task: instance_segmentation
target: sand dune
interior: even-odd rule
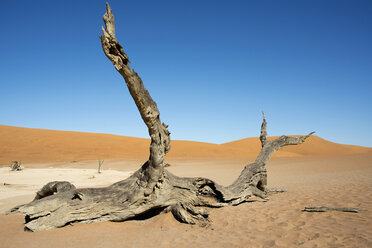
[[[60,131],[37,129],[23,128],[8,126],[0,126],[0,164],[7,163],[13,160],[22,160],[23,163],[36,162],[65,161],[84,160],[106,158],[128,158],[132,157],[139,158],[148,156],[149,139],[145,139],[130,137],[105,134],[99,134],[79,132]]]
[[[149,139],[131,137],[115,135],[51,130],[24,128],[0,125],[0,165],[5,165],[14,160],[20,160],[24,163],[62,161],[67,161],[123,158],[147,159],[148,155]],[[260,147],[258,138],[248,138],[223,144],[215,144],[199,142],[173,140],[171,144],[172,148],[167,158],[180,158],[184,159],[193,158],[247,158],[254,157],[258,154]],[[300,146],[286,147],[277,152],[274,156],[281,157],[291,157],[314,156],[356,154],[368,152],[372,152],[372,148],[338,144],[327,141],[319,137],[315,136],[309,139],[306,143]]]

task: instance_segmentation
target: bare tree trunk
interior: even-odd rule
[[[267,140],[266,121],[264,115],[261,130],[261,137],[262,149],[255,162],[247,165],[236,180],[227,187],[219,185],[207,178],[183,178],[175,176],[165,169],[164,157],[170,149],[170,134],[165,124],[160,121],[160,113],[156,104],[151,97],[138,74],[129,65],[129,60],[122,47],[116,39],[114,19],[110,6],[106,4],[107,10],[103,18],[106,28],[102,28],[103,36],[100,36],[103,50],[118,72],[122,75],[135,102],[143,120],[147,126],[151,139],[149,159],[131,177],[104,188],[89,188],[77,189],[71,184],[67,182],[52,182],[43,187],[37,194],[34,201],[26,205],[15,207],[12,211],[18,211],[24,214],[26,230],[39,231],[57,227],[61,227],[74,222],[90,223],[104,221],[123,221],[144,216],[151,216],[159,213],[171,211],[175,218],[182,222],[191,224],[208,222],[209,211],[203,207],[220,207],[228,205],[236,205],[255,197],[267,199],[269,190],[266,190],[267,178],[265,165],[275,151],[284,146],[301,144],[311,135],[291,137],[283,136],[274,140]]]
[[[105,160],[98,160],[98,172],[100,175],[101,171],[101,167],[104,161]]]

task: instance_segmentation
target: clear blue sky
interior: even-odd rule
[[[139,74],[160,109],[162,121],[169,124],[172,139],[191,140],[220,143],[258,135],[261,122],[261,109],[267,113],[269,135],[294,134],[305,134],[311,131],[326,139],[340,143],[372,146],[372,47],[372,1],[313,0],[303,1],[124,1],[109,1],[115,15],[117,36],[131,60],[132,66]],[[1,12],[0,81],[0,124],[25,127],[106,133],[140,137],[148,137],[147,129],[143,123],[123,80],[103,53],[99,38],[106,1],[2,1],[0,5]]]

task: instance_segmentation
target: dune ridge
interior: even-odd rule
[[[103,159],[128,158],[147,159],[150,139],[148,139],[107,134],[52,130],[28,128],[0,125],[0,165],[8,164],[13,160],[20,160],[24,163],[47,162],[88,160]],[[260,149],[259,138],[246,138],[239,140],[222,144],[216,144],[200,142],[172,140],[172,148],[167,158],[181,158],[185,159],[192,158],[248,158],[255,157],[258,153]],[[357,154],[372,152],[372,148],[350,145],[337,144],[323,139],[317,136],[312,136],[306,143],[299,146],[287,147],[282,149],[275,154],[276,157],[291,157],[314,156]]]

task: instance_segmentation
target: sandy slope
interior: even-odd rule
[[[145,139],[115,135],[49,130],[24,128],[0,125],[0,165],[6,165],[13,160],[22,160],[23,163],[40,162],[90,160],[105,158],[105,159],[122,158],[135,158],[146,159],[148,155],[149,139]],[[258,138],[247,138],[240,140],[223,144],[215,144],[198,142],[182,141],[172,141],[172,147],[171,152],[166,156],[169,158],[181,158],[185,159],[192,158],[246,158],[255,157],[259,151],[260,147]],[[285,147],[274,155],[280,157],[319,156],[330,155],[353,154],[372,152],[372,148],[338,144],[327,141],[316,136],[309,139],[303,146]]]
[[[77,224],[63,228],[34,233],[23,232],[23,218],[19,215],[0,215],[0,247],[35,247],[39,248],[50,247],[154,247],[318,247],[372,247],[372,175],[372,153],[336,156],[276,158],[267,166],[269,178],[268,182],[270,187],[284,187],[288,192],[271,196],[268,202],[260,201],[242,204],[238,206],[211,210],[211,224],[207,227],[192,226],[179,223],[169,214],[157,216],[148,220],[116,223]],[[243,159],[187,160],[179,159],[170,159],[173,165],[168,169],[179,176],[206,176],[222,184],[230,184],[248,161]],[[362,211],[358,214],[337,212],[317,213],[308,213],[300,211],[306,206],[313,205],[359,207]],[[103,173],[109,169],[132,170],[139,161],[123,159],[105,161]],[[59,163],[60,167],[90,169],[97,168],[94,160],[75,163]],[[11,207],[13,203],[26,202],[33,196],[23,196],[19,198],[12,198],[3,202]],[[50,167],[50,164],[31,164],[31,168]]]

